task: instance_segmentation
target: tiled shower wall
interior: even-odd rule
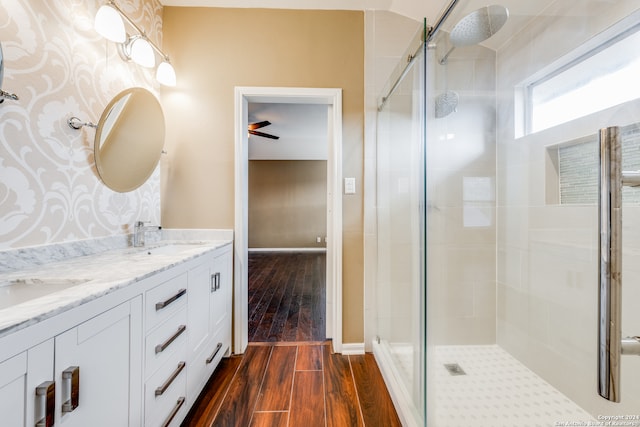
[[[497,343],[568,397],[594,415],[637,413],[640,385],[631,379],[640,371],[640,359],[627,357],[623,359],[622,404],[609,404],[596,393],[597,341],[597,236],[597,208],[595,204],[565,205],[548,202],[547,185],[552,177],[547,168],[548,147],[597,134],[599,128],[614,125],[628,125],[640,120],[640,102],[630,102],[617,109],[613,108],[522,138],[515,138],[515,89],[523,81],[621,19],[639,8],[636,0],[609,2],[586,0],[580,2],[580,12],[577,17],[575,1],[558,0],[517,33],[498,51],[497,70],[498,95],[497,194]],[[631,204],[624,208],[623,311],[623,335],[636,335],[640,314],[635,303],[640,295],[640,258],[640,208]]]
[[[496,231],[495,192],[495,52],[481,46],[468,47],[465,55],[452,56],[443,65],[439,61],[446,51],[446,34],[441,34],[436,40],[436,49],[428,51],[427,75],[436,76],[428,80],[429,88],[427,99],[427,285],[428,341],[431,345],[495,344],[495,253]],[[435,118],[435,98],[446,91],[454,91],[460,96],[456,110],[443,118]]]
[[[5,72],[2,88],[19,96],[20,101],[6,101],[0,105],[0,250],[20,247],[126,234],[136,220],[160,221],[160,182],[158,168],[145,185],[129,193],[114,193],[99,180],[93,157],[94,129],[71,130],[65,123],[70,116],[97,123],[104,108],[115,95],[126,88],[137,86],[146,88],[157,94],[158,87],[153,78],[153,71],[123,62],[117,54],[115,44],[107,41],[93,30],[93,18],[102,1],[59,0],[53,1],[0,0],[0,42],[3,48]],[[119,3],[127,15],[160,46],[162,32],[162,6],[158,0],[135,0]]]

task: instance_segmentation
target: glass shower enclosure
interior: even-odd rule
[[[377,337],[372,347],[404,425],[433,427],[482,426],[640,425],[640,341],[640,309],[640,187],[640,52],[640,4],[635,0],[547,0],[532,2],[505,0],[492,6],[476,0],[452,1],[438,21],[419,34],[407,50],[412,60],[400,65],[379,103],[377,143]]]

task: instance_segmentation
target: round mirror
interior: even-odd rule
[[[123,192],[131,191],[142,185],[153,172],[160,158],[164,144],[165,130],[164,116],[160,104],[154,95],[146,89],[140,88],[130,88],[116,95],[105,109],[98,123],[94,144],[95,163],[99,174],[103,182],[114,191]]]

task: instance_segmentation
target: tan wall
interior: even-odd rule
[[[326,235],[327,217],[327,161],[296,161],[274,160],[272,161],[249,161],[248,196],[249,200],[248,221],[249,234],[248,239],[249,248],[298,248],[325,247],[324,239]],[[317,236],[322,238],[321,243],[317,243]]]
[[[233,228],[234,221],[234,86],[305,87],[343,88],[343,176],[356,177],[357,194],[343,197],[343,342],[348,343],[363,342],[363,224],[362,201],[364,91],[364,13],[349,11],[318,11],[165,7],[164,12],[164,48],[170,54],[178,76],[178,86],[162,93],[167,122],[167,155],[164,160],[162,179],[162,217],[164,227],[199,228]]]

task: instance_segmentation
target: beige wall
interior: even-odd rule
[[[77,116],[83,121],[97,122],[103,110],[115,95],[126,88],[136,86],[156,92],[158,88],[152,71],[121,61],[114,44],[103,39],[93,28],[93,19],[102,1],[59,0],[52,2],[21,0],[0,0],[0,41],[3,49],[5,72],[2,88],[19,96],[19,101],[5,101],[0,107],[0,250],[126,234],[137,220],[160,221],[160,181],[158,169],[145,185],[132,192],[116,193],[102,183],[97,173],[93,156],[94,129],[71,130],[65,123],[70,116]],[[158,0],[145,0],[124,6],[125,13],[155,41],[160,43],[162,34],[162,6]]]
[[[312,161],[261,160],[249,162],[248,196],[249,200],[248,219],[249,234],[248,239],[249,248],[299,248],[326,247],[325,241],[327,222],[327,161]],[[316,242],[317,237],[322,237],[321,243]]]
[[[163,165],[162,196],[167,202],[162,207],[163,225],[167,227],[196,228],[233,228],[234,221],[234,86],[305,87],[343,88],[343,176],[356,177],[357,195],[343,197],[343,342],[348,343],[363,342],[363,228],[362,197],[364,94],[364,13],[348,11],[316,11],[166,7],[164,11],[164,48],[171,56],[178,75],[178,87],[162,92],[163,104],[167,118],[167,156]]]

